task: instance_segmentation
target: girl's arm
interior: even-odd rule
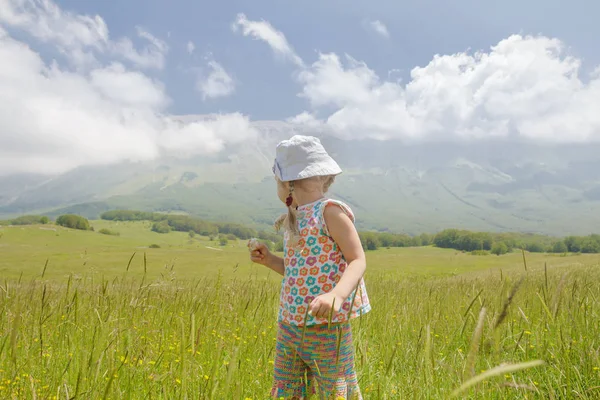
[[[255,248],[251,252],[251,260],[256,263],[263,265],[271,269],[277,273],[283,276],[285,271],[284,262],[282,258],[275,255],[271,253],[267,247],[262,243],[258,243]]]
[[[339,282],[332,291],[316,298],[310,305],[312,315],[321,318],[328,316],[334,302],[336,311],[339,311],[343,303],[358,285],[366,270],[366,259],[358,233],[350,217],[339,207],[330,206],[325,208],[324,213],[325,222],[330,235],[339,247],[348,264]]]
[[[266,266],[277,273],[283,276],[285,271],[284,262],[284,260],[280,257],[273,254],[269,252],[270,257],[267,260]]]

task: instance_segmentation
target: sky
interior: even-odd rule
[[[143,0],[105,1],[0,0],[0,175],[21,172],[60,173],[82,165],[99,165],[130,160],[149,160],[169,153],[181,156],[218,153],[228,144],[242,143],[259,135],[251,121],[278,120],[309,127],[347,139],[476,140],[492,137],[515,137],[551,143],[599,141],[600,129],[600,54],[598,50],[600,3],[589,1],[528,0],[499,2],[427,0],[418,2],[329,0],[294,2],[274,0],[212,2]],[[184,123],[173,116],[209,113],[210,118]]]

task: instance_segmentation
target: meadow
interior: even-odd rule
[[[226,247],[202,237],[176,232],[161,235],[150,231],[150,223],[91,221],[96,232],[71,230],[52,225],[0,227],[0,399],[268,399],[271,379],[280,278],[263,267],[250,263],[244,242],[230,242]],[[507,254],[502,256],[481,256],[429,247],[384,249],[368,253],[367,286],[374,310],[354,323],[357,367],[364,399],[447,399],[453,397],[479,399],[600,399],[600,268],[598,255]],[[97,233],[102,228],[119,232],[119,237]]]

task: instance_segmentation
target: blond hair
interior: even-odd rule
[[[292,205],[290,205],[286,214],[283,214],[275,220],[275,228],[278,232],[283,227],[288,236],[288,241],[291,247],[296,247],[300,240],[300,233],[297,222],[297,209]],[[327,193],[332,184],[335,182],[335,175],[329,175],[327,176],[319,176],[296,181],[289,182],[290,196],[294,192],[296,185],[301,186],[308,182],[317,182],[321,184],[321,190],[323,194]],[[283,182],[277,179],[278,184],[283,185]]]

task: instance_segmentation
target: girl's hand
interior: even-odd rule
[[[330,314],[332,314],[332,308],[334,313],[340,312],[343,302],[344,302],[344,298],[336,294],[335,291],[331,291],[315,298],[309,305],[309,314],[316,318],[322,319],[326,318],[328,319]]]
[[[250,257],[252,262],[263,265],[268,267],[272,255],[266,245],[262,243],[254,242],[250,248]]]

